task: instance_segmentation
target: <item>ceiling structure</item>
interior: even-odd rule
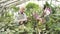
[[[42,1],[43,4],[44,1],[51,1],[51,0],[0,0],[0,8],[3,8],[3,7],[8,7],[12,5],[14,5],[17,6],[23,4],[23,3],[27,3],[27,2],[32,1],[34,2],[34,1],[38,1],[40,4],[41,2],[39,2],[39,1]],[[52,0],[52,1],[56,1],[58,3],[59,2],[60,5],[60,1],[57,1],[57,0]]]
[[[19,5],[28,1],[51,1],[51,0],[0,0],[0,8],[1,6],[5,6],[9,7],[11,5]],[[53,0],[52,1],[56,1],[57,0]]]
[[[30,0],[0,0],[0,7],[5,6],[9,7],[11,5],[18,5],[28,1]]]
[[[0,13],[3,9],[4,11],[4,8],[7,8],[11,6],[11,5],[15,5],[16,6],[26,2],[30,0],[0,0]]]

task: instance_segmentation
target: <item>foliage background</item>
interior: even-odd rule
[[[33,34],[34,30],[35,32],[38,33],[37,27],[36,29],[33,28],[35,27],[35,23],[36,23],[36,21],[34,20],[34,18],[32,17],[32,12],[36,11],[39,15],[42,15],[42,12],[43,12],[43,8],[41,9],[41,7],[39,7],[40,6],[34,3],[28,3],[26,7],[26,10],[25,10],[26,12],[25,11],[26,14],[29,17],[26,25],[26,28],[23,27],[22,28],[15,23],[14,23],[15,18],[14,18],[14,13],[16,13],[16,11],[18,11],[19,9],[18,7],[15,6],[11,6],[11,7],[7,8],[6,7],[0,12],[0,32],[1,34],[8,34],[9,33],[9,34]],[[50,4],[49,7],[51,7],[52,12],[51,15],[49,16],[49,21],[46,22],[46,24],[44,25],[43,23],[42,25],[41,28],[43,28],[41,32],[42,34],[45,34],[46,33],[46,34],[60,34],[60,15],[59,14],[60,14],[60,7],[59,6],[54,6],[53,8]],[[37,22],[37,23],[39,23]],[[48,4],[48,3],[47,3]],[[6,8],[6,9],[5,9]],[[38,25],[38,24],[37,24]],[[45,26],[45,27],[44,27]],[[39,27],[38,28],[39,28]]]

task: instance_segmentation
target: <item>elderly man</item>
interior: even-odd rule
[[[16,18],[17,22],[21,25],[26,22],[24,21],[27,21],[27,17],[25,13],[24,12],[25,8],[24,7],[20,7],[20,9],[18,13],[17,11]]]

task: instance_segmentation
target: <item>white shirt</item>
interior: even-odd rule
[[[17,22],[22,21],[26,21],[27,19],[27,17],[25,13],[21,14],[22,13],[18,12],[15,14],[15,19]]]

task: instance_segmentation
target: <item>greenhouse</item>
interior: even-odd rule
[[[60,34],[60,0],[0,0],[0,34]]]

